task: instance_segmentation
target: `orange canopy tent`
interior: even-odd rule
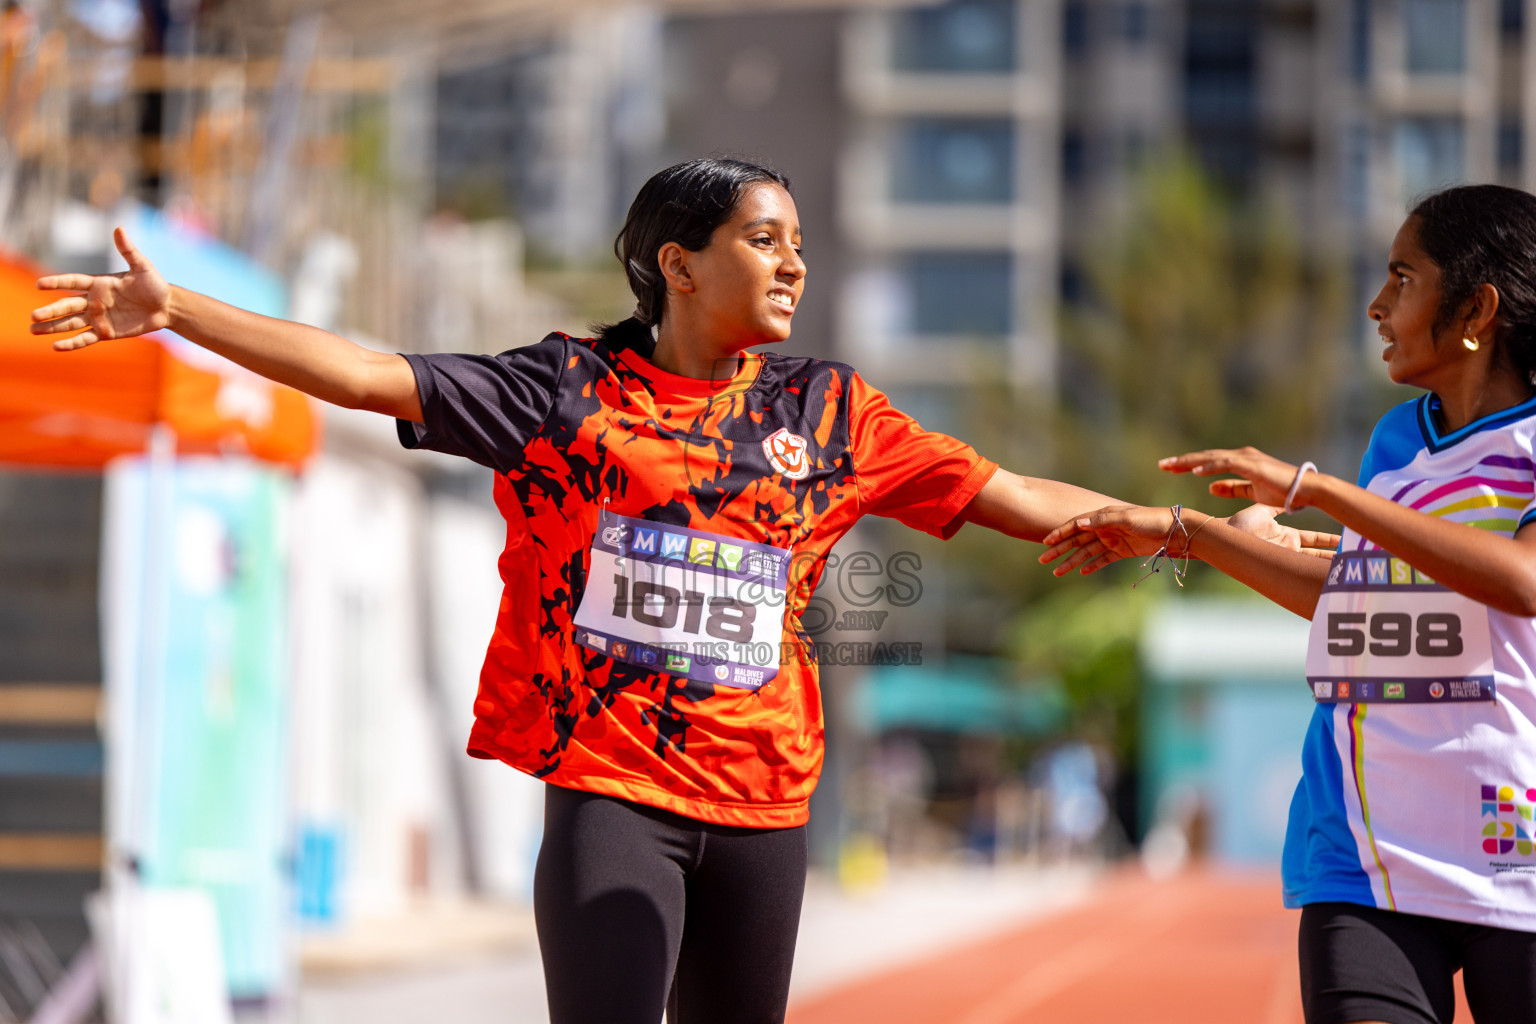
[[[162,423],[174,433],[179,453],[239,453],[296,468],[318,444],[318,423],[307,396],[273,383],[211,354],[191,353],[158,335],[104,342],[75,352],[54,352],[49,337],[31,335],[29,311],[63,294],[37,291],[35,281],[44,271],[18,258],[0,253],[0,463],[98,469],[115,456],[146,451],[154,426]]]

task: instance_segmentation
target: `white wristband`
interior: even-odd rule
[[[1303,476],[1309,471],[1316,472],[1317,468],[1313,462],[1307,460],[1299,468],[1287,494],[1282,511],[1286,514],[1291,514],[1294,510],[1292,506],[1300,487]]]

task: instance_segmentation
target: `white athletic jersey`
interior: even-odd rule
[[[1286,906],[1341,901],[1454,920],[1536,932],[1536,830],[1536,620],[1503,613],[1449,591],[1346,528],[1314,621],[1308,655],[1308,678],[1318,702],[1303,750],[1304,773],[1291,807],[1283,864]],[[1536,516],[1536,398],[1441,437],[1431,415],[1439,399],[1429,395],[1394,408],[1378,423],[1362,463],[1360,486],[1423,513],[1509,536]]]

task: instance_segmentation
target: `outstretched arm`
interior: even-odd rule
[[[1191,472],[1203,476],[1230,473],[1239,478],[1213,481],[1209,489],[1216,495],[1282,502],[1294,483],[1296,490],[1293,507],[1315,506],[1445,586],[1489,606],[1522,617],[1536,616],[1536,529],[1522,528],[1513,538],[1416,511],[1332,476],[1310,471],[1297,480],[1298,468],[1251,448],[1235,450],[1207,450],[1163,460],[1160,466],[1173,473]]]
[[[1212,481],[1209,490],[1218,497],[1246,498],[1274,506],[1291,499],[1292,508],[1314,506],[1452,590],[1495,608],[1524,617],[1536,616],[1536,528],[1521,528],[1513,538],[1418,512],[1332,476],[1315,472],[1303,473],[1296,467],[1251,448],[1197,452],[1162,460],[1159,466],[1170,472],[1207,476],[1230,472],[1238,478]],[[1185,520],[1194,538],[1191,553],[1301,615],[1311,614],[1326,569],[1256,548],[1227,532],[1210,528],[1193,535],[1198,513]],[[1157,509],[1113,508],[1063,524],[1045,540],[1053,546],[1041,557],[1044,562],[1069,554],[1058,575],[1080,565],[1086,573],[1116,559],[1154,549],[1171,525],[1171,517]]]
[[[1085,533],[1077,542],[1064,544],[1063,519],[1086,516],[1089,511],[1111,505],[1125,509],[1103,494],[1056,480],[1026,477],[1000,469],[962,512],[964,520],[1019,538],[1055,546],[1039,559],[1046,564],[1072,548],[1093,541],[1092,533]],[[1229,520],[1213,518],[1212,523],[1243,537],[1246,550],[1272,549],[1314,564],[1308,568],[1319,582],[1326,571],[1326,558],[1339,540],[1335,535],[1293,529],[1274,522],[1275,509],[1256,506],[1238,513]],[[1155,527],[1155,540],[1144,554],[1155,552],[1172,525],[1171,513],[1165,508],[1146,510],[1161,513],[1167,522]],[[1056,569],[1058,576],[1083,563],[1096,560],[1108,550],[1101,544],[1092,556],[1085,554]],[[1186,523],[1192,534],[1197,521],[1212,518],[1199,513],[1187,513]],[[1084,567],[1085,573],[1101,567],[1124,553]]]
[[[1021,476],[999,468],[961,513],[965,521],[990,528],[1013,537],[1039,542],[1056,526],[1069,517],[1114,503],[1114,499],[1083,488],[1053,480]]]
[[[53,342],[55,350],[70,351],[103,341],[168,329],[267,378],[336,405],[363,409],[417,422],[423,420],[414,374],[402,356],[374,352],[323,330],[242,310],[198,293],[167,284],[144,255],[135,248],[122,228],[117,228],[113,239],[130,268],[124,273],[109,275],[64,274],[39,279],[39,289],[81,292],[32,311],[34,335],[79,333]]]
[[[1076,568],[1088,574],[1122,558],[1151,556],[1167,542],[1170,556],[1203,560],[1303,618],[1312,618],[1329,568],[1328,560],[1317,556],[1335,536],[1304,531],[1266,537],[1261,520],[1273,521],[1273,509],[1266,515],[1252,515],[1249,509],[1228,521],[1186,508],[1181,515],[1182,531],[1175,528],[1173,511],[1165,507],[1119,506],[1101,509],[1060,525],[1044,539],[1050,547],[1038,559],[1045,565],[1065,555],[1069,557],[1053,570],[1058,577]]]

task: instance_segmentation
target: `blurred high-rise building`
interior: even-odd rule
[[[1054,380],[1062,100],[1059,4],[1006,0],[961,0],[940,6],[860,12],[850,17],[844,31],[841,98],[851,115],[838,163],[838,219],[851,256],[846,277],[837,284],[839,350],[857,363],[878,364],[887,383],[971,383],[985,375],[1048,391]]]
[[[1315,91],[1320,149],[1327,155],[1317,174],[1318,204],[1332,215],[1317,222],[1318,237],[1351,256],[1356,280],[1356,305],[1362,309],[1381,281],[1386,248],[1412,199],[1436,188],[1459,182],[1496,182],[1529,188],[1536,185],[1536,164],[1526,144],[1536,117],[1536,50],[1532,50],[1532,5],[1526,0],[1399,0],[1393,3],[1352,2],[1316,4],[1319,83]]]
[[[569,260],[600,259],[635,185],[670,160],[706,153],[733,153],[766,160],[790,172],[798,191],[814,275],[795,346],[877,366],[888,382],[930,385],[974,380],[978,371],[1047,394],[1055,389],[1059,302],[1077,300],[1084,240],[1115,212],[1144,159],[1182,146],[1228,191],[1278,200],[1306,243],[1348,258],[1365,288],[1363,262],[1380,255],[1410,196],[1456,180],[1536,181],[1523,141],[1536,108],[1527,98],[1536,82],[1525,0],[951,0],[942,4],[878,5],[746,13],[718,6],[674,15],[599,15],[523,56],[442,77],[437,121],[439,177],[460,190],[494,184],[528,232],[531,251]]]

